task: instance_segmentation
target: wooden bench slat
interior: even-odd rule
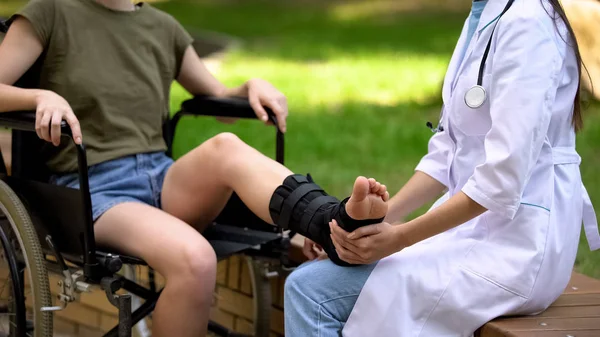
[[[600,306],[592,306],[570,307],[562,306],[564,307],[550,307],[544,312],[536,316],[535,317],[560,318],[573,318],[596,317],[600,317]],[[523,317],[519,319],[530,319],[535,318],[533,317]]]
[[[587,294],[564,294],[558,298],[556,302],[551,306],[556,307],[561,307],[584,306],[591,306],[600,305],[600,293],[589,293]]]
[[[510,337],[565,337],[569,336],[576,337],[598,337],[600,333],[596,330],[577,330],[575,331],[564,331],[528,332],[519,333],[518,335],[507,335]]]
[[[542,313],[534,316],[505,317],[500,318],[494,321],[498,321],[514,319],[525,320],[534,320],[540,318],[586,318],[599,317],[600,321],[600,306],[582,306],[572,307],[565,306],[561,307],[551,307]]]
[[[500,319],[491,324],[501,330],[514,332],[523,331],[558,331],[581,330],[585,330],[600,329],[600,319],[593,317],[561,318],[534,317],[530,319]]]
[[[561,331],[513,331],[513,332],[500,329],[492,326],[487,325],[479,331],[479,335],[476,334],[476,337],[483,337],[481,336],[490,337],[565,337],[569,336],[578,337],[598,337],[599,335],[598,330],[592,329],[567,330]]]

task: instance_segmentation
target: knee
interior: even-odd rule
[[[244,143],[239,137],[232,133],[225,132],[217,135],[208,140],[212,149],[216,151],[215,154],[224,154],[226,155],[232,151],[233,151],[241,147]]]
[[[290,274],[287,278],[284,285],[284,299],[286,303],[298,301],[298,297],[305,298],[311,296],[307,293],[312,287],[312,281],[315,277],[309,266],[303,266],[297,269]]]
[[[174,268],[172,278],[176,278],[180,284],[184,283],[196,288],[200,285],[205,285],[211,289],[216,281],[217,259],[216,254],[209,244],[204,241],[196,242],[191,242],[181,246],[178,253],[178,261],[175,262],[176,268]]]

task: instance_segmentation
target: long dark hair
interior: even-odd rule
[[[580,80],[574,102],[574,109],[572,119],[572,124],[576,131],[583,129],[583,123],[581,97],[581,84],[582,68],[584,68],[577,39],[571,25],[563,8],[559,1],[560,0],[547,0],[552,6],[554,10],[554,15],[552,16],[555,22],[559,19],[563,21],[570,35],[570,39],[572,43],[571,47],[573,48],[577,61]]]

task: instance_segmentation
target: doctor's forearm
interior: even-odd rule
[[[480,215],[486,211],[484,207],[474,201],[463,192],[459,192],[443,204],[427,213],[403,225],[394,227],[398,235],[398,239],[402,244],[402,246],[409,246],[460,225]]]
[[[402,221],[410,214],[439,196],[443,193],[446,187],[435,179],[421,171],[417,171],[401,189],[395,196],[390,199],[389,204],[389,209],[385,221],[391,223]]]

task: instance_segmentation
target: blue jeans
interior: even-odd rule
[[[144,203],[161,209],[161,193],[163,184],[167,171],[173,163],[172,159],[162,152],[152,152],[132,155],[96,164],[88,168],[90,193],[92,201],[93,220],[96,221],[104,212],[121,203],[130,202]],[[62,186],[79,189],[78,173],[69,173],[67,174],[55,175],[51,177],[50,182]]]
[[[341,267],[336,265],[329,260],[306,262],[289,275],[286,281],[284,297],[285,337],[328,337],[341,336],[341,332],[355,304],[362,289],[376,264],[353,267]]]

